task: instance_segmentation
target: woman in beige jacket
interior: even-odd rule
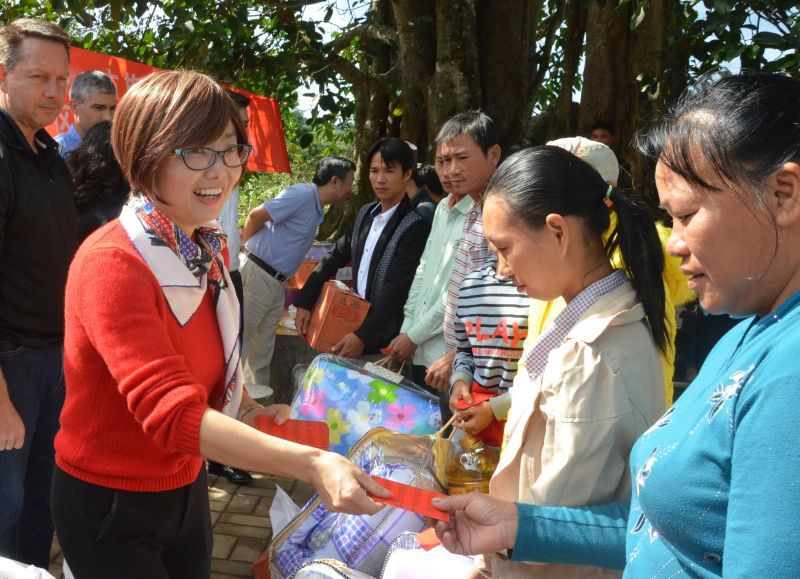
[[[610,188],[593,168],[574,155],[554,146],[522,150],[505,161],[490,182],[484,208],[484,233],[499,257],[498,272],[512,277],[519,290],[540,301],[563,297],[568,306],[523,354],[525,368],[514,379],[502,458],[490,484],[491,494],[506,500],[545,505],[576,506],[608,503],[628,498],[632,489],[626,461],[634,441],[664,412],[664,386],[658,352],[667,342],[662,275],[663,255],[654,222],[641,206]],[[620,572],[576,565],[544,565],[512,563],[500,552],[489,557],[494,577],[618,577]],[[616,213],[618,226],[608,245],[601,238],[609,224],[611,210]],[[619,247],[628,271],[613,269],[609,257]]]

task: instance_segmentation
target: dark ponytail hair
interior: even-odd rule
[[[606,203],[609,186],[595,169],[573,154],[561,148],[552,146],[541,146],[522,150],[508,157],[499,167],[487,186],[487,196],[497,196],[508,205],[510,216],[535,231],[544,226],[546,216],[550,214],[571,215],[583,218],[589,234],[600,240],[610,225],[610,210]],[[654,342],[660,352],[666,352],[668,341],[665,311],[665,294],[663,278],[664,259],[662,247],[653,219],[641,203],[627,196],[612,190],[609,199],[617,215],[617,225],[604,246],[609,259],[619,247],[626,273],[630,279],[644,308]]]

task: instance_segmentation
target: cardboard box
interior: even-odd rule
[[[290,290],[297,290],[301,289],[319,262],[320,260],[304,259],[296,273],[291,276],[288,281]]]
[[[341,338],[357,329],[366,317],[370,304],[349,289],[341,281],[327,281],[312,311],[307,337],[309,345],[316,350],[329,353],[331,349]]]

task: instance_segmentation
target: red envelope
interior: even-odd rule
[[[392,493],[391,497],[385,498],[369,495],[374,500],[389,505],[398,507],[405,510],[411,511],[424,516],[429,517],[446,522],[450,520],[450,513],[437,509],[432,505],[431,500],[437,497],[445,498],[446,495],[414,487],[372,475],[373,479]]]
[[[438,538],[433,527],[421,532],[416,535],[416,539],[421,548],[426,551],[431,549],[441,544],[441,542]]]
[[[276,425],[273,416],[257,415],[253,424],[256,429],[269,435],[293,442],[317,448],[325,451],[329,450],[329,430],[327,422],[297,420],[289,419],[282,425]]]
[[[473,404],[470,404],[461,399],[456,406],[458,410],[464,410],[472,407],[482,403],[490,399],[496,395],[492,393],[478,392],[472,391]]]

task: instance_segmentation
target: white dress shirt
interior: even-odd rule
[[[387,223],[400,203],[385,211],[373,216],[371,227],[365,242],[364,248],[359,265],[357,284],[357,292],[362,298],[366,299],[366,291],[368,283],[368,274],[376,244],[381,234]],[[378,205],[378,209],[382,206]]]

